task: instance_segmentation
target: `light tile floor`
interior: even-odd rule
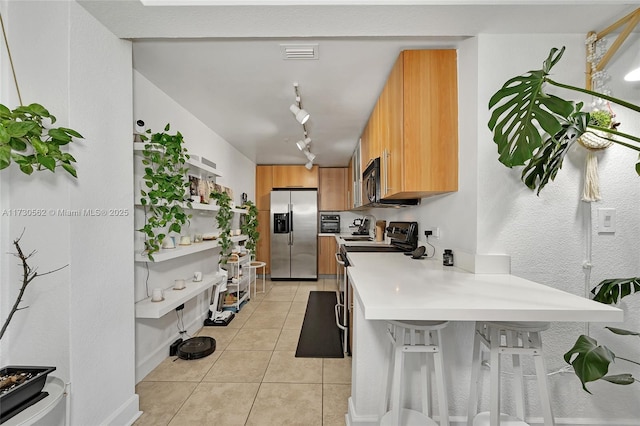
[[[295,358],[295,352],[310,291],[336,291],[335,279],[321,279],[316,282],[267,282],[266,293],[259,293],[248,302],[227,327],[204,327],[197,334],[215,337],[217,350],[209,357],[188,361],[172,357],[166,359],[137,385],[136,391],[140,398],[140,408],[144,414],[135,422],[136,426],[151,425],[248,425],[257,426],[284,425],[325,426],[344,425],[348,398],[351,392],[351,359]]]

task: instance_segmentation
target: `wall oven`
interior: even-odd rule
[[[336,214],[320,214],[320,233],[340,233],[340,216]]]

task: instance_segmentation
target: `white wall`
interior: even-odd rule
[[[599,154],[602,202],[590,204],[580,201],[584,171],[585,151],[576,145],[568,155],[555,181],[549,184],[538,197],[520,182],[521,169],[508,169],[497,161],[497,150],[486,124],[489,118],[488,100],[509,78],[540,67],[552,47],[568,46],[564,56],[553,70],[553,80],[584,87],[584,37],[580,35],[484,35],[460,45],[459,57],[460,111],[460,189],[458,193],[422,200],[421,206],[397,210],[374,209],[377,218],[400,220],[419,220],[421,232],[425,227],[438,226],[442,232],[441,240],[429,239],[437,246],[436,257],[447,247],[477,255],[507,253],[511,258],[511,273],[582,296],[604,278],[640,276],[640,180],[633,167],[639,155],[635,152],[616,145]],[[640,414],[636,389],[599,382],[588,385],[594,396],[582,391],[578,378],[572,373],[550,375],[553,408],[559,424],[636,424]],[[553,373],[566,365],[562,357],[580,334],[587,333],[622,356],[637,360],[639,356],[637,341],[615,337],[603,329],[604,324],[554,324],[544,335],[547,369]],[[466,415],[470,354],[466,358],[457,353],[450,358],[452,374],[450,406],[452,415]],[[620,305],[625,311],[625,323],[612,326],[640,331],[640,298],[631,296]],[[615,235],[597,233],[597,210],[600,206],[617,208],[617,231]],[[637,50],[638,40],[634,39],[608,67],[615,82],[620,79]],[[456,348],[468,348],[471,324],[460,323],[447,330],[447,343]],[[619,130],[634,134],[640,133],[637,115],[614,106],[622,125]],[[640,104],[640,85],[621,86],[616,84],[613,95]],[[593,272],[589,281],[585,282],[584,262],[589,234],[593,240]],[[528,380],[530,415],[540,417],[534,380]],[[639,378],[640,370],[618,360],[611,371],[632,373]],[[574,94],[556,90],[559,95],[581,100]],[[484,392],[483,401],[486,407],[488,393]],[[513,408],[512,400],[506,406]]]
[[[71,384],[70,424],[127,424],[138,414],[138,401],[134,388],[134,347],[132,237],[132,156],[129,147],[131,123],[131,43],[115,37],[74,1],[2,2],[5,21],[24,103],[41,102],[58,118],[57,124],[78,130],[86,139],[68,148],[78,161],[78,180],[61,171],[54,174],[43,171],[28,177],[14,170],[2,170],[0,192],[3,209],[44,209],[46,217],[2,216],[2,267],[0,274],[3,320],[17,293],[21,274],[13,258],[7,260],[11,240],[25,230],[22,242],[25,251],[38,250],[31,262],[41,273],[68,264],[62,271],[35,280],[28,289],[23,303],[30,308],[18,312],[1,346],[3,364],[52,365],[57,367],[55,374]],[[107,209],[107,216],[62,216],[56,209]],[[18,104],[12,82],[2,77],[2,102],[12,107]],[[109,209],[127,209],[130,215],[123,217],[109,216]],[[10,75],[8,63],[3,60],[1,74]]]
[[[487,185],[480,186],[478,252],[503,251],[511,255],[513,273],[581,296],[604,278],[634,276],[639,275],[640,237],[640,180],[633,169],[638,153],[615,145],[599,154],[602,201],[591,205],[580,201],[583,181],[585,150],[576,144],[569,153],[555,181],[549,184],[538,198],[519,182],[520,169],[510,170],[500,165],[488,129],[480,126],[478,139],[481,148],[479,156],[480,176]],[[551,47],[568,46],[564,56],[553,70],[553,80],[584,87],[584,39],[582,35],[512,36],[480,36],[479,75],[481,92],[478,106],[479,122],[487,122],[490,115],[483,102],[510,77],[541,66]],[[558,417],[591,417],[603,419],[624,418],[632,419],[640,417],[640,408],[629,389],[599,383],[592,386],[602,395],[607,395],[607,404],[594,403],[594,398],[582,391],[575,377],[570,375],[554,375],[550,379],[556,397],[555,412]],[[585,324],[555,324],[545,337],[548,368],[553,371],[565,365],[562,356],[572,345],[578,335],[589,330]],[[599,207],[613,207],[617,209],[617,231],[615,235],[597,234],[596,212]],[[593,235],[593,257],[594,273],[590,282],[585,283],[584,263],[587,234]],[[614,107],[622,124],[619,130],[638,134],[637,116]],[[627,309],[625,325],[617,324],[620,328],[640,329],[640,315],[637,310]],[[640,91],[630,89],[613,95],[639,103]],[[595,324],[590,327],[593,336],[600,340],[602,324]],[[609,71],[614,79],[621,79],[622,73],[612,64]],[[575,94],[557,91],[559,95],[579,99]],[[638,50],[631,47],[622,52],[631,56]],[[587,220],[591,209],[594,221],[590,224]],[[631,300],[623,305],[638,303]]]
[[[197,119],[138,72],[134,71],[133,81],[134,87],[134,120],[142,119],[147,127],[155,133],[161,131],[168,122],[171,126],[169,133],[174,134],[178,129],[184,137],[185,145],[190,153],[200,155],[214,161],[222,175],[215,182],[233,189],[233,198],[237,205],[241,205],[241,193],[246,192],[249,200],[255,200],[255,164]],[[214,249],[156,264],[149,264],[147,281],[147,264],[137,263],[135,269],[135,301],[147,298],[152,288],[171,288],[175,279],[192,277],[194,271],[201,271],[206,274],[217,270],[219,249]],[[137,319],[136,324],[136,380],[140,381],[168,355],[170,343],[179,337],[177,324],[178,320],[177,314],[172,312],[159,319]],[[181,312],[182,322],[190,335],[200,328],[209,308],[210,292],[206,292],[184,304],[186,308]],[[210,232],[216,230],[215,212],[196,212],[188,225],[182,229],[184,234]],[[143,238],[141,233],[136,233],[136,250],[142,250]],[[139,229],[143,220],[141,208],[137,208],[136,225]],[[239,213],[233,217],[232,229],[239,228]],[[137,201],[139,197],[137,190],[134,195]]]

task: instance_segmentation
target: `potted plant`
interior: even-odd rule
[[[248,236],[245,246],[251,253],[252,257],[255,258],[255,252],[258,239],[260,235],[257,230],[258,224],[258,209],[252,201],[246,201],[241,208],[248,210],[244,215],[243,221],[241,224],[241,233]]]
[[[40,393],[45,384],[46,376],[55,370],[55,367],[37,366],[5,366],[0,371],[0,418],[5,419],[13,416],[29,406],[29,402],[47,395]],[[36,252],[25,254],[20,245],[22,235],[12,242],[16,250],[14,254],[20,261],[22,268],[22,285],[14,303],[0,331],[0,340],[3,337],[12,319],[17,312],[26,308],[20,306],[25,292],[29,284],[38,277],[54,273],[69,265],[66,265],[51,271],[40,273],[29,265],[28,261]]]
[[[61,147],[73,142],[73,138],[84,138],[76,131],[65,127],[49,128],[45,127],[48,120],[49,126],[56,122],[56,117],[40,104],[34,103],[27,106],[20,106],[12,110],[0,103],[0,169],[8,168],[13,161],[23,173],[30,175],[35,170],[49,170],[54,173],[57,167],[61,167],[71,175],[77,178],[77,173],[73,163],[77,162],[72,155],[66,152],[62,152]]]
[[[219,238],[219,245],[221,248],[219,263],[226,263],[231,253],[232,246],[231,235],[231,222],[233,217],[233,213],[231,209],[231,197],[224,191],[213,191],[210,196],[214,200],[216,200],[219,208],[216,218],[217,225],[220,233]]]
[[[145,218],[145,224],[139,231],[145,234],[145,247],[148,257],[153,261],[153,253],[159,251],[163,240],[168,232],[180,233],[182,228],[192,216],[185,213],[184,206],[190,208],[191,204],[186,197],[189,192],[186,161],[189,157],[186,149],[183,145],[183,137],[181,133],[169,134],[170,125],[166,124],[163,132],[151,134],[151,130],[147,130],[148,135],[142,135],[145,145],[142,151],[144,171],[140,202],[144,206]]]
[[[639,113],[640,106],[603,94],[557,82],[549,78],[550,70],[561,58],[565,49],[561,49],[553,48],[540,70],[535,70],[509,80],[490,98],[489,107],[493,111],[488,125],[493,132],[493,141],[497,144],[500,162],[508,167],[524,166],[521,177],[526,186],[533,190],[537,189],[537,195],[556,176],[569,149],[578,139],[589,133],[597,132],[598,136],[636,151],[640,151],[640,138],[618,131],[610,113],[604,111],[582,112],[583,104],[569,101],[543,91],[544,86],[549,85],[594,96]],[[586,383],[601,379],[617,384],[629,384],[635,381],[631,374],[608,375],[609,366],[616,358],[640,365],[639,362],[616,356],[608,347],[598,345],[596,339],[581,334],[573,347],[564,356],[565,361],[573,366],[575,372],[587,393]],[[640,292],[640,277],[603,280],[593,290],[594,300],[609,304],[616,303],[624,297]],[[613,333],[625,336],[640,336],[639,332],[607,327]],[[640,160],[634,167],[640,176]]]

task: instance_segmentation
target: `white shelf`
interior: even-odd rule
[[[214,168],[199,160],[204,157],[198,155],[194,155],[193,158],[189,158],[186,162],[190,168],[195,169],[199,172],[204,171],[210,176],[222,177],[222,173],[218,171]],[[148,144],[151,142],[133,142],[133,148],[134,152],[140,152],[144,150],[146,144]]]
[[[189,158],[186,162],[190,167],[195,168],[198,172],[203,171],[207,173],[209,177],[212,176],[221,177],[223,174],[216,169],[193,158]]]
[[[135,261],[140,262],[155,262],[155,263],[177,258],[188,255],[207,250],[210,250],[219,247],[219,240],[214,240],[212,241],[204,241],[200,243],[196,243],[186,246],[182,246],[178,245],[175,249],[163,249],[153,254],[154,260],[152,260],[145,254],[136,253]],[[244,235],[230,237],[233,242],[245,241],[248,237],[245,235]]]
[[[212,287],[223,279],[224,275],[216,273],[212,274],[204,275],[202,281],[196,282],[189,280],[185,288],[181,290],[165,289],[164,294],[164,300],[159,302],[152,302],[150,298],[143,299],[135,304],[135,310],[136,318],[149,318],[156,319],[161,317],[172,311],[178,306],[189,300]]]
[[[7,420],[2,425],[6,426],[31,425],[42,419],[60,403],[65,395],[65,384],[63,380],[50,374],[46,377],[46,381],[42,392],[49,392],[49,395]]]
[[[181,203],[183,208],[186,209],[206,211],[219,211],[219,206],[216,204],[208,204],[191,202],[192,207],[190,209],[185,203]],[[248,213],[247,209],[233,208],[230,210],[234,213],[246,214]],[[135,203],[135,207],[145,207],[139,203]]]

